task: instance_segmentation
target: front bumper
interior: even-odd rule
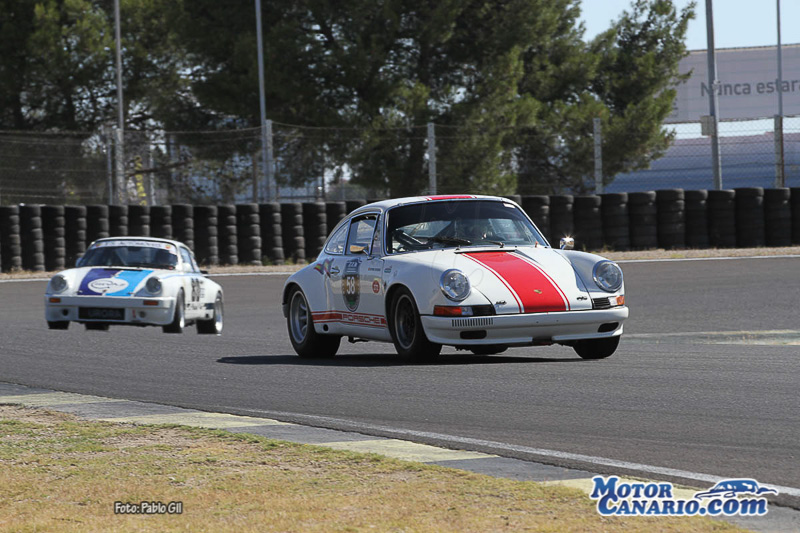
[[[173,297],[119,297],[97,296],[60,296],[46,295],[45,300],[45,317],[48,322],[68,321],[85,322],[94,322],[114,324],[151,325],[167,325],[173,321],[175,300]],[[120,320],[104,318],[89,319],[80,317],[80,308],[109,309],[122,309],[124,313],[124,319]],[[154,305],[145,305],[145,301],[157,303]],[[58,302],[50,301],[57,298]]]
[[[629,316],[628,307],[622,306],[608,309],[525,314],[498,315],[460,318],[433,316],[428,315],[420,317],[427,337],[431,342],[448,345],[521,345],[561,343],[585,339],[593,339],[611,337],[621,335],[623,330],[622,322]]]

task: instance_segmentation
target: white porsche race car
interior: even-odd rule
[[[70,322],[83,323],[88,330],[107,330],[110,325],[162,326],[164,333],[181,333],[188,323],[196,323],[198,334],[220,334],[223,327],[223,290],[217,283],[207,278],[198,267],[193,254],[188,247],[177,241],[146,237],[111,237],[93,242],[74,268],[62,271],[50,278],[45,295],[45,318],[50,329],[68,329]]]
[[[623,277],[619,265],[596,255],[571,250],[571,239],[562,239],[562,249],[553,249],[517,203],[498,197],[464,195],[404,198],[373,203],[353,211],[333,230],[316,262],[287,278],[281,298],[291,343],[300,357],[333,357],[342,338],[393,342],[398,353],[411,361],[435,359],[444,344],[481,354],[499,353],[512,346],[561,344],[571,346],[584,359],[606,358],[616,350],[629,312],[625,304]]]

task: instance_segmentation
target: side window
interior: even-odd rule
[[[340,254],[344,253],[348,224],[344,224],[339,228],[329,240],[329,241],[325,248],[325,252],[329,254]]]
[[[186,248],[180,248],[180,253],[182,258],[183,264],[183,271],[188,272],[194,272],[196,269],[190,253]]]
[[[351,254],[361,254],[369,251],[373,236],[374,229],[377,221],[377,215],[374,214],[354,219],[350,225],[350,231],[348,237],[346,249],[346,253]]]

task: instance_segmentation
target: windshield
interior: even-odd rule
[[[511,204],[499,201],[485,200],[469,201],[460,200],[447,202],[429,202],[397,207],[388,211],[387,244],[387,253],[393,253],[440,248],[495,245],[502,246],[546,244],[545,240],[520,209]]]
[[[152,241],[101,241],[92,246],[78,262],[78,267],[97,266],[138,267],[165,269],[171,270],[176,268],[178,261],[177,250],[170,244]]]

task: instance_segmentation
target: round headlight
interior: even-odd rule
[[[615,263],[611,261],[602,261],[595,264],[593,271],[593,277],[597,286],[603,290],[609,292],[616,292],[622,286],[623,280],[622,272],[619,266]]]
[[[67,289],[68,283],[65,277],[61,274],[57,274],[51,278],[50,283],[50,288],[52,292],[62,292]]]
[[[151,294],[159,294],[162,290],[162,283],[160,279],[156,277],[150,277],[146,283],[146,290]]]
[[[460,271],[455,269],[451,269],[444,272],[440,279],[440,287],[445,296],[449,299],[455,301],[462,301],[470,294],[470,284],[468,278]]]

